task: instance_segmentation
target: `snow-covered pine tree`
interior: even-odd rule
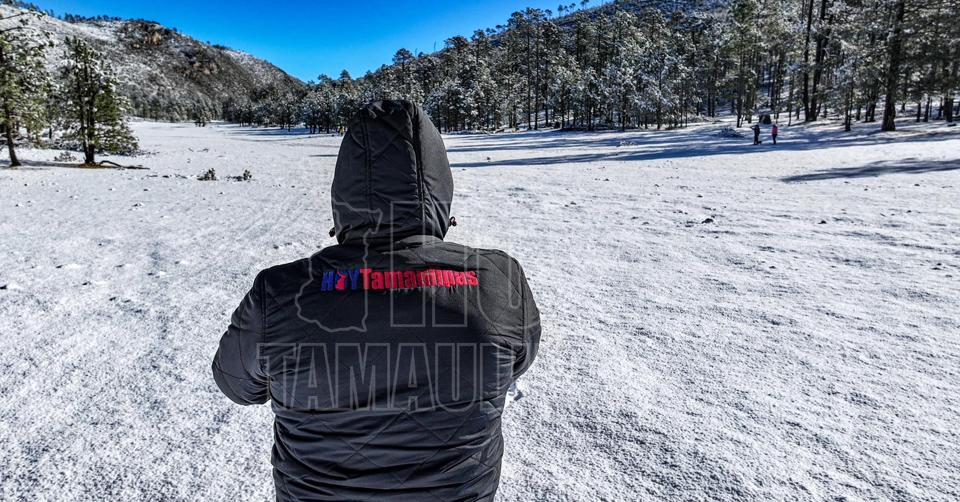
[[[879,110],[891,125],[897,108],[916,103],[920,120],[953,119],[960,74],[960,23],[956,22],[960,5],[956,0],[754,0],[655,2],[642,0],[618,0],[610,3],[560,5],[557,16],[533,8],[513,13],[504,25],[448,40],[443,49],[430,55],[398,50],[392,63],[355,79],[348,74],[318,82],[321,91],[300,98],[324,100],[307,108],[324,108],[331,127],[343,128],[354,105],[365,100],[400,97],[422,102],[443,130],[537,127],[544,123],[584,128],[649,126],[684,127],[692,116],[715,117],[727,109],[742,122],[749,122],[759,113],[772,115],[775,121],[787,112],[790,121],[843,120],[846,128],[855,121],[874,122]],[[269,122],[273,109],[264,93],[251,97],[255,124]]]
[[[69,37],[65,40],[67,64],[63,68],[62,88],[66,114],[67,136],[80,142],[84,155],[84,163],[90,165],[95,164],[95,154],[99,152],[118,153],[130,153],[138,148],[137,141],[125,120],[126,99],[116,92],[116,78],[105,64],[101,54],[81,39]]]
[[[15,147],[21,125],[29,131],[39,131],[45,122],[47,94],[49,90],[50,82],[43,65],[44,53],[47,42],[43,36],[29,27],[29,17],[42,15],[31,11],[23,11],[0,19],[0,121],[10,160],[10,167],[19,167],[21,163],[17,157]]]
[[[138,149],[138,141],[127,124],[125,114],[129,108],[129,104],[126,98],[116,92],[115,81],[106,78],[100,93],[96,96],[95,105],[96,144],[98,151],[121,154],[129,154]],[[201,111],[201,120],[206,124],[205,112]]]
[[[358,85],[352,78],[350,74],[347,70],[343,70],[338,78],[334,83],[334,91],[333,112],[339,129],[346,125],[352,117],[354,111],[361,101],[361,90]]]
[[[389,87],[393,92],[396,97],[409,100],[420,103],[423,99],[423,92],[416,78],[416,58],[409,50],[402,48],[395,53],[393,60],[393,66],[390,72]]]

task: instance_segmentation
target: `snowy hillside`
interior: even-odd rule
[[[523,380],[525,394],[504,413],[505,453],[499,500],[954,500],[959,499],[960,417],[960,130],[903,122],[896,133],[873,133],[874,125],[846,134],[816,126],[782,128],[778,146],[717,136],[718,124],[677,131],[446,136],[457,187],[453,213],[460,222],[448,238],[471,245],[500,247],[519,257],[541,309],[544,331],[540,357]],[[51,160],[58,152],[24,150],[25,169],[0,171],[0,353],[1,500],[268,500],[274,495],[269,460],[272,437],[270,407],[238,408],[218,392],[210,376],[210,361],[229,316],[261,268],[311,254],[332,242],[329,187],[340,138],[217,125],[206,128],[137,121],[134,126],[144,149],[155,153],[122,163],[142,163],[149,171],[90,170]],[[215,168],[222,181],[196,181],[208,168]],[[225,181],[247,169],[254,175],[251,182]]]
[[[219,116],[223,101],[229,97],[241,97],[270,84],[293,90],[303,83],[267,62],[242,52],[201,42],[158,24],[140,20],[68,22],[49,16],[30,19],[31,29],[49,34],[54,46],[46,51],[48,69],[54,72],[63,64],[64,56],[63,42],[66,37],[78,37],[86,40],[105,54],[121,80],[121,91],[131,99],[135,115],[157,119],[185,120],[193,117],[196,107],[200,107],[210,116]],[[17,11],[12,7],[0,5],[0,17],[5,17]]]

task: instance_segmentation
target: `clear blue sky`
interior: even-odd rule
[[[442,47],[445,39],[457,35],[470,36],[477,28],[491,28],[505,23],[511,13],[527,7],[555,10],[560,3],[569,4],[572,0],[426,0],[422,1],[392,0],[239,1],[169,0],[136,1],[77,0],[31,0],[42,8],[54,10],[56,14],[105,15],[153,20],[200,40],[221,44],[247,52],[269,61],[302,80],[314,80],[322,73],[335,77],[345,68],[355,77],[389,62],[397,49],[404,47],[414,52],[431,52]],[[596,5],[600,0],[591,0],[590,5]]]

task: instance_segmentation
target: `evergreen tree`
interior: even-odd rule
[[[591,130],[597,127],[684,127],[691,117],[715,117],[729,109],[739,125],[752,122],[759,115],[791,121],[840,120],[848,131],[855,121],[875,122],[880,111],[885,129],[893,128],[897,110],[909,102],[917,105],[916,120],[953,120],[960,75],[960,2],[953,0],[760,0],[691,1],[651,3],[647,0],[616,0],[591,7],[589,1],[558,6],[557,14],[532,8],[513,13],[503,26],[475,32],[470,38],[452,37],[437,54],[415,54],[403,48],[395,53],[393,63],[355,79],[345,72],[337,79],[321,79],[311,91],[298,98],[299,120],[315,125],[319,112],[329,128],[343,128],[354,106],[370,99],[403,98],[422,103],[442,130],[516,128],[536,129],[545,123]],[[264,95],[251,97],[256,124],[276,120],[277,104]]]
[[[102,87],[100,93],[96,95],[94,102],[94,117],[96,130],[95,137],[97,151],[112,153],[125,154],[131,153],[138,148],[138,142],[126,122],[125,112],[128,108],[128,104],[125,98],[117,94],[114,82],[105,78],[105,83]],[[200,110],[201,125],[206,126],[206,112]]]
[[[85,42],[77,38],[66,38],[66,48],[67,65],[63,69],[63,95],[66,111],[67,135],[80,142],[84,155],[84,163],[91,165],[95,163],[95,154],[99,152],[118,153],[128,153],[138,148],[137,142],[124,117],[127,106],[126,100],[116,92],[116,79],[105,65],[101,54],[92,48]]]
[[[45,42],[42,36],[29,29],[27,19],[37,13],[25,11],[0,19],[0,21],[20,22],[12,27],[0,28],[0,124],[10,160],[10,167],[17,167],[21,165],[16,154],[15,145],[21,125],[29,131],[39,131],[45,122],[47,97],[50,83],[43,65]]]

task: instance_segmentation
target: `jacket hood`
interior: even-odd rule
[[[445,147],[438,131],[420,107],[407,101],[377,101],[364,106],[350,121],[339,150],[331,192],[336,237],[339,243],[351,243],[392,241],[413,235],[431,235],[442,239],[448,230],[453,189],[453,182]]]

